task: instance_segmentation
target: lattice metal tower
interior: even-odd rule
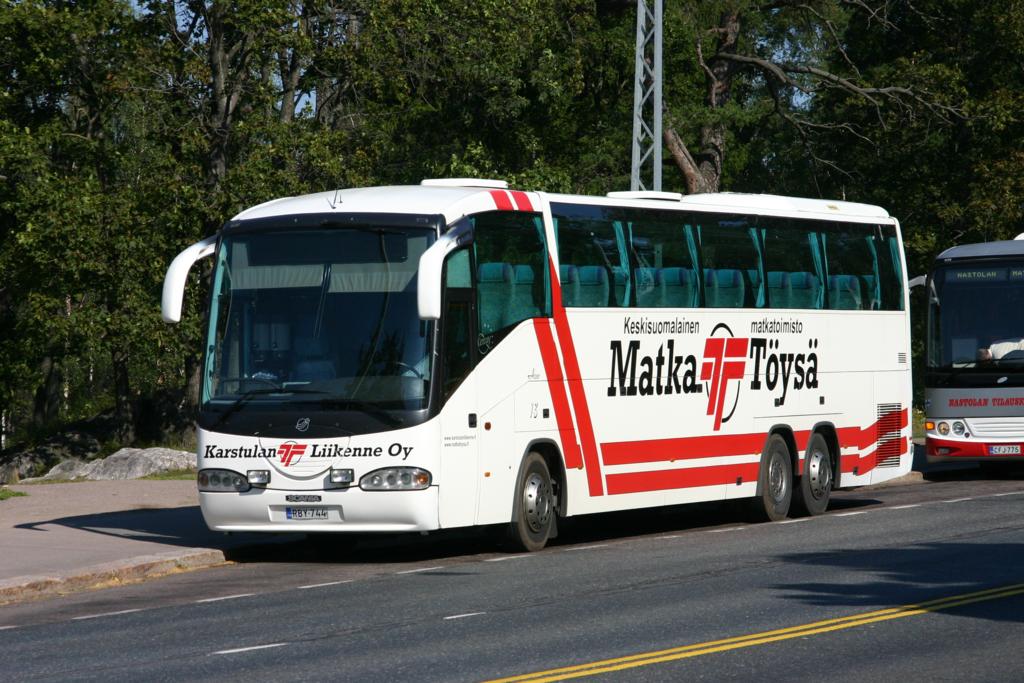
[[[660,191],[662,187],[662,34],[663,0],[638,0],[635,58],[635,75],[631,178],[630,184],[631,190],[651,190]]]

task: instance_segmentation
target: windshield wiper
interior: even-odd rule
[[[326,409],[330,408],[361,411],[375,417],[382,422],[390,426],[398,426],[404,423],[402,419],[389,413],[375,404],[368,402],[356,399],[325,398],[317,402],[321,408]]]
[[[237,412],[256,396],[260,395],[281,394],[323,394],[330,393],[325,391],[301,388],[269,387],[261,387],[246,391],[242,394],[225,409],[215,423],[215,426],[221,425],[232,415]]]

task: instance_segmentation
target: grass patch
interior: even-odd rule
[[[0,488],[0,501],[16,497],[22,497],[28,495],[23,492],[11,490],[6,488]]]
[[[141,479],[148,480],[194,480],[196,476],[196,471],[189,469],[181,469],[179,470],[173,470],[165,472],[152,474],[144,477]]]
[[[912,436],[916,439],[925,437],[926,431],[924,426],[925,418],[925,412],[917,408],[914,408],[912,412]]]

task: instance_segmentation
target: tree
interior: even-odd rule
[[[722,183],[727,148],[744,126],[759,125],[765,117],[774,117],[786,124],[802,148],[802,153],[819,167],[838,169],[837,162],[823,155],[817,139],[825,132],[841,132],[854,138],[865,138],[897,118],[908,120],[924,112],[947,125],[963,114],[959,104],[928,88],[928,84],[877,78],[860,68],[848,47],[847,29],[852,25],[869,32],[875,45],[892,40],[899,31],[888,1],[872,4],[864,0],[776,0],[768,2],[741,2],[703,3],[687,9],[694,20],[695,59],[704,77],[704,96],[700,112],[691,107],[683,109],[694,121],[690,145],[680,136],[671,114],[664,132],[665,144],[682,175],[687,192],[716,192]],[[820,98],[853,98],[873,112],[874,123],[863,127],[846,118],[831,119],[810,115]],[[917,14],[908,2],[900,7],[904,14]]]

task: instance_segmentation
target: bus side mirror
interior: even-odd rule
[[[180,323],[184,289],[189,271],[194,263],[200,259],[209,256],[214,252],[217,240],[215,235],[190,246],[177,255],[169,267],[165,277],[162,293],[162,318],[166,323]]]
[[[442,289],[442,278],[444,263],[449,253],[459,248],[473,243],[474,235],[472,225],[467,221],[458,224],[442,236],[420,256],[417,283],[417,301],[419,318],[426,320],[437,320],[441,317]]]

